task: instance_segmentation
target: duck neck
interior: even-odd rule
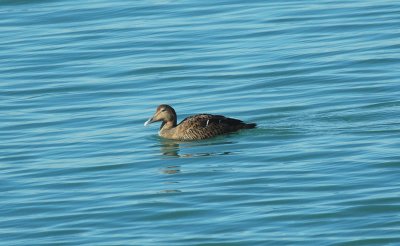
[[[176,123],[172,121],[162,122],[159,132],[159,135],[163,137],[172,139],[176,131]]]
[[[175,127],[176,127],[177,123],[176,124],[176,120],[172,121],[170,121],[162,122],[160,129],[160,131],[163,130],[169,130]]]

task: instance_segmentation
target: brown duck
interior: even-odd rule
[[[177,125],[177,116],[175,111],[171,106],[163,104],[157,107],[155,114],[148,120],[144,124],[144,126],[161,120],[162,122],[159,132],[160,136],[165,138],[179,140],[196,140],[210,138],[215,136],[237,131],[241,129],[250,129],[256,127],[256,123],[251,123],[247,124],[240,120],[232,118],[225,117],[221,115],[203,114],[199,114],[187,117]]]

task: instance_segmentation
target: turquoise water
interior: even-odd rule
[[[79,2],[70,0],[54,1],[0,1],[0,241],[0,245],[399,245],[400,238],[400,3],[396,1],[167,1],[115,1],[95,0]],[[144,129],[143,124],[161,102],[175,106],[179,120],[196,113],[222,114],[258,124],[258,128],[208,140],[195,142],[178,142],[160,139],[157,135],[158,124]]]

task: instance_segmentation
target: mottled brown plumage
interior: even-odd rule
[[[155,113],[144,125],[146,126],[151,123],[159,121],[163,121],[162,122],[159,132],[160,136],[165,138],[179,140],[196,140],[209,138],[228,133],[237,131],[241,129],[246,129],[255,128],[257,124],[253,123],[247,124],[240,120],[226,117],[221,115],[201,114],[196,115],[185,118],[181,123],[177,124],[177,118],[175,110],[170,105],[159,105]]]

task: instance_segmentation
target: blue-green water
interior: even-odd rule
[[[207,1],[107,1],[103,0],[81,1],[64,0],[60,1],[0,1],[0,245],[400,245],[400,1]],[[157,135],[158,126],[143,128],[143,124],[161,102],[174,105],[180,120],[194,113],[215,113],[259,123],[256,129],[198,142],[177,142],[160,139]]]

